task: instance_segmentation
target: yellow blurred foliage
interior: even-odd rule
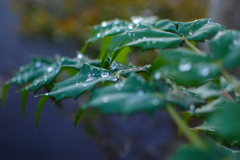
[[[25,35],[31,36],[40,35],[55,39],[60,37],[61,38],[76,37],[82,39],[86,39],[90,34],[89,28],[93,25],[101,23],[101,21],[114,19],[116,18],[129,20],[131,16],[137,15],[146,16],[157,15],[161,19],[167,19],[183,21],[188,21],[205,17],[208,0],[137,0],[131,0],[133,1],[125,0],[118,1],[108,0],[53,0],[49,1],[45,0],[13,0],[12,5],[13,10],[18,14],[21,20],[21,32]]]

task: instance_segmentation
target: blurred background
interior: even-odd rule
[[[129,118],[111,115],[102,117],[96,112],[86,114],[80,124],[75,131],[72,122],[75,112],[81,103],[89,97],[89,93],[81,96],[77,102],[70,100],[64,100],[60,107],[56,107],[50,99],[44,106],[37,131],[35,131],[35,114],[37,105],[39,98],[33,98],[33,93],[30,94],[27,103],[27,120],[23,118],[20,105],[20,93],[15,93],[17,86],[12,86],[9,91],[5,107],[0,104],[0,159],[32,159],[36,160],[47,159],[129,159],[166,159],[184,139],[178,137],[178,132],[176,127],[168,116],[164,111],[160,111],[151,116],[143,114],[135,115]],[[136,15],[145,16],[157,15],[161,19],[168,19],[180,21],[190,21],[201,18],[210,17],[215,21],[224,25],[228,28],[238,29],[240,13],[238,0],[157,0],[123,0],[119,1],[105,0],[53,0],[49,1],[45,0],[0,0],[0,86],[16,72],[20,66],[26,64],[35,56],[45,56],[53,58],[57,54],[63,56],[74,57],[77,50],[81,49],[84,42],[90,35],[90,29],[92,25],[98,24],[105,20],[109,20],[117,18],[127,20]],[[99,42],[87,53],[91,58],[95,58],[99,50]],[[141,57],[141,60],[149,58],[147,57]]]

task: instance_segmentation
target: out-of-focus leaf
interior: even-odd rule
[[[204,84],[204,85],[197,87],[199,88],[195,88],[187,89],[192,92],[193,92],[199,97],[205,99],[210,98],[217,97],[221,96],[222,92],[223,89],[226,92],[232,92],[234,90],[233,86],[226,81],[225,78],[221,77],[220,80],[220,86],[217,85],[212,82],[211,81]]]
[[[105,37],[104,36],[102,43],[101,49],[100,53],[98,57],[99,60],[102,60],[106,51],[108,46],[111,41],[111,37],[109,36]]]
[[[77,112],[74,120],[74,128],[76,128],[77,124],[83,115],[85,110],[84,107],[80,107]]]
[[[224,148],[213,143],[207,142],[205,142],[205,148],[200,148],[196,146],[190,145],[181,147],[177,152],[170,160],[186,160],[190,159],[195,160],[238,160],[240,157],[240,155],[236,153],[234,153],[229,149]]]
[[[161,30],[175,33],[178,33],[177,28],[174,22],[170,20],[161,20],[156,22],[155,21],[154,25],[156,28],[160,28]]]
[[[209,39],[213,37],[220,31],[226,30],[224,26],[217,23],[215,23],[210,19],[199,19],[191,22],[177,22],[178,28],[178,33],[183,36],[186,37],[187,37],[188,40],[195,41],[204,41],[205,39]]]
[[[215,106],[215,110],[213,110],[211,115],[206,118],[203,124],[194,128],[194,129],[198,130],[203,131],[207,134],[207,136],[211,137],[221,144],[229,146],[231,146],[235,144],[240,143],[240,116],[240,105],[237,103],[230,101],[226,101],[225,103],[219,104]]]
[[[33,80],[37,77],[43,74],[52,63],[50,60],[41,58],[34,58],[30,63],[24,66],[22,66],[19,68],[19,72],[17,73],[16,74],[13,78],[9,80],[5,83],[6,85],[17,84],[19,86],[20,86],[29,82]]]
[[[127,47],[137,46],[144,50],[145,49],[153,49],[158,48],[163,49],[169,47],[175,47],[181,44],[181,37],[178,35],[173,33],[167,32],[162,31],[157,29],[156,28],[149,25],[138,25],[134,30],[126,32],[116,36],[112,37],[112,40],[109,45],[106,52],[102,62],[103,67],[106,62],[107,58],[110,54],[114,53],[113,60],[123,48],[129,46]],[[170,46],[170,44],[174,45],[175,46]],[[151,38],[153,39],[148,39]]]
[[[2,104],[5,104],[7,94],[9,87],[9,85],[4,85],[2,89],[2,97],[1,98]]]
[[[24,118],[26,118],[26,105],[27,97],[29,92],[27,91],[21,91],[21,105]]]
[[[38,124],[38,123],[42,109],[43,105],[45,104],[49,97],[45,96],[42,96],[39,101],[36,113],[35,122],[35,126],[37,130]]]
[[[229,68],[237,68],[235,67],[239,66],[240,56],[240,33],[239,31],[231,30],[227,30],[225,31],[219,32],[214,38],[209,41],[211,51],[215,59],[221,62],[224,67]]]
[[[159,108],[163,108],[164,106],[164,101],[163,96],[158,95],[158,96],[154,94],[151,88],[144,80],[139,77],[138,77],[133,74],[131,74],[126,80],[118,82],[118,83],[104,87],[94,90],[93,94],[90,100],[86,105],[89,106],[94,107],[99,109],[101,113],[105,114],[110,113],[119,113],[127,115],[134,113],[143,111],[151,113],[155,110]]]
[[[216,99],[213,101],[205,105],[201,106],[201,107],[196,109],[193,111],[189,111],[189,112],[192,116],[199,117],[207,117],[212,114],[214,110],[218,109],[218,106],[226,102],[226,98],[222,97],[218,97],[220,98]]]
[[[118,19],[114,19],[116,20],[107,21],[103,21],[100,25],[96,25],[92,27],[92,32],[90,38],[85,42],[88,43],[94,43],[100,39],[105,37],[107,36],[111,36],[119,34],[125,32],[129,30],[132,30],[135,26],[134,24],[130,23],[127,21],[120,20]]]
[[[174,49],[162,51],[159,57],[153,62],[152,67],[152,77],[156,77],[158,75],[164,78],[168,78],[176,82],[180,85],[188,86],[189,85],[197,86],[204,83],[205,82],[210,79],[216,78],[219,76],[220,70],[217,65],[214,64],[209,56],[205,55],[200,55],[197,53],[193,51],[187,49],[177,48],[179,49]]]

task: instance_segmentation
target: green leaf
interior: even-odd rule
[[[195,160],[238,160],[240,157],[240,155],[232,152],[231,150],[217,145],[211,142],[205,142],[205,148],[201,148],[192,145],[182,146],[172,158],[169,159],[172,160],[186,160],[190,159]]]
[[[29,92],[27,91],[21,91],[21,105],[24,119],[25,117],[26,119],[26,103],[28,95]]]
[[[45,104],[49,97],[45,96],[42,96],[39,101],[36,113],[35,122],[35,126],[37,130],[38,124],[38,123],[42,109],[43,105]]]
[[[52,63],[50,60],[41,58],[34,58],[30,63],[24,66],[22,66],[19,68],[19,72],[17,73],[16,74],[12,79],[8,80],[5,84],[7,85],[14,84],[18,84],[16,85],[20,86],[29,82],[33,80],[37,77],[38,77],[43,74]]]
[[[127,21],[120,20],[118,19],[114,19],[116,20],[107,21],[103,21],[100,25],[96,25],[92,27],[92,32],[90,38],[85,42],[88,43],[94,43],[100,39],[105,37],[107,36],[111,36],[119,34],[124,32],[128,30],[132,30],[135,27],[134,24],[130,23]]]
[[[3,106],[5,104],[6,100],[7,93],[9,88],[9,87],[10,86],[5,84],[2,89],[2,95],[1,99]]]
[[[76,128],[77,124],[83,115],[85,111],[85,107],[83,106],[84,107],[80,107],[77,112],[74,120],[74,128]]]
[[[220,86],[218,86],[212,82],[207,82],[209,83],[204,83],[206,84],[202,85],[195,89],[189,89],[189,91],[191,91],[195,93],[198,97],[205,99],[215,97],[219,97],[221,95],[221,91],[219,87]]]
[[[188,40],[195,41],[204,41],[205,39],[209,39],[213,37],[220,31],[226,30],[224,26],[217,23],[215,23],[210,19],[199,19],[194,21],[188,22],[177,22],[178,28],[178,33],[183,36],[186,37],[187,37]]]
[[[52,65],[50,65],[43,74],[35,78],[32,83],[31,83],[22,89],[22,91],[34,91],[35,94],[42,86],[46,85],[50,85],[55,78],[59,73],[61,69],[58,65],[54,64]]]
[[[152,49],[159,48],[163,49],[169,47],[177,47],[175,46],[170,46],[170,44],[175,44],[173,45],[179,44],[180,46],[181,42],[181,37],[178,35],[173,33],[167,32],[162,31],[153,27],[149,25],[138,25],[134,30],[126,32],[116,36],[113,36],[111,41],[108,47],[102,62],[101,66],[104,66],[105,63],[110,54],[114,53],[114,55],[112,61],[124,47],[138,46],[142,49]],[[153,43],[151,43],[151,39],[148,40],[148,38],[153,38]],[[163,45],[161,46],[157,45],[159,44]]]
[[[240,56],[240,33],[239,31],[231,30],[225,30],[227,31],[219,32],[209,43],[212,54],[216,60],[217,60],[226,68],[237,68],[235,67],[239,66]]]
[[[226,102],[227,100],[227,99],[223,97],[220,97],[207,104],[202,106],[201,107],[196,109],[196,110],[188,112],[193,116],[198,117],[209,117],[207,116],[212,115],[213,111],[217,109],[218,109],[218,105],[220,105]]]
[[[219,76],[220,70],[217,65],[214,64],[209,56],[205,55],[200,55],[197,53],[188,49],[178,48],[179,49],[174,49],[162,51],[159,57],[153,62],[152,67],[152,77],[156,77],[158,75],[164,78],[168,78],[176,82],[180,85],[189,86],[197,86],[201,84],[202,84],[210,79],[216,78]]]
[[[206,99],[209,98],[217,97],[221,96],[222,92],[223,89],[226,92],[230,92],[234,91],[234,89],[232,85],[227,82],[225,78],[221,77],[220,80],[220,86],[219,86],[212,82],[211,81],[206,83],[201,86],[197,87],[199,88],[195,88],[187,89],[192,92],[193,92],[200,98]]]
[[[104,37],[102,41],[102,44],[100,53],[98,57],[99,60],[102,60],[106,51],[108,46],[111,41],[111,37],[109,36],[105,37]]]
[[[157,109],[162,108],[164,107],[164,103],[163,96],[154,94],[150,86],[142,79],[133,74],[131,74],[127,79],[119,82],[113,85],[111,85],[94,90],[92,96],[90,100],[86,105],[86,106],[90,106],[99,109],[101,113],[105,114],[110,113],[121,113],[127,115],[137,112],[141,112],[144,111],[150,113]]]
[[[132,49],[125,47],[127,48],[123,48],[120,52],[119,54],[122,56],[120,56],[112,58],[119,62],[123,64],[127,64],[126,63],[128,59],[128,56],[131,50]]]
[[[216,108],[208,118],[206,118],[203,124],[199,126],[194,128],[198,130],[203,131],[209,136],[213,138],[218,142],[222,144],[227,146],[231,146],[235,144],[240,143],[240,134],[239,136],[240,130],[240,104],[230,101],[225,101],[227,102],[220,104],[215,105],[217,106],[213,106]]]
[[[167,20],[161,20],[154,23],[154,25],[156,28],[160,28],[161,30],[170,32],[174,33],[178,33],[177,28],[173,21],[169,20],[165,19]]]
[[[79,95],[88,90],[91,91],[92,89],[97,83],[102,82],[110,81],[113,82],[117,81],[117,77],[109,70],[103,69],[98,67],[90,66],[91,65],[84,64],[82,68],[79,73],[72,77],[62,82],[58,83],[57,82],[51,91],[51,92],[45,94],[45,96],[50,96],[54,97],[57,101],[61,99],[68,98],[74,98],[76,99]]]

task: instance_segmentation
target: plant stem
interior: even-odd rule
[[[234,88],[238,95],[240,95],[240,84],[239,86],[237,82],[236,84],[237,80],[234,78],[236,77],[231,76],[226,70],[222,68],[221,71],[221,72],[223,76]]]
[[[178,127],[189,140],[192,143],[201,148],[205,148],[203,147],[205,146],[203,142],[197,135],[190,131],[189,127],[188,126],[182,119],[178,114],[174,108],[169,104],[166,107],[166,109],[173,120]]]
[[[85,43],[83,47],[81,48],[81,52],[83,55],[88,46],[88,43]]]
[[[186,39],[184,41],[187,46],[192,49],[196,52],[200,54],[201,56],[202,54],[202,53],[197,47],[193,45]]]

